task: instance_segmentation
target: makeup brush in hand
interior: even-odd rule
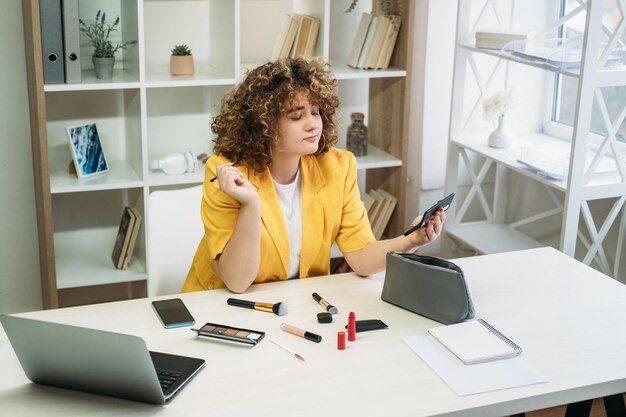
[[[228,298],[226,304],[246,308],[253,309],[266,312],[271,312],[279,316],[284,316],[287,312],[287,307],[285,303],[279,302],[275,304],[269,303],[248,301],[234,298]]]

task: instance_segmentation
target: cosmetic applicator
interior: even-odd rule
[[[355,341],[356,339],[356,319],[354,311],[349,313],[348,325],[347,327],[348,333],[347,337],[348,341]]]
[[[303,361],[305,361],[305,360],[302,356],[286,347],[280,344],[274,340],[270,338],[267,339],[269,340],[276,345],[290,354],[294,356],[294,357]]]
[[[326,300],[324,299],[317,293],[315,291],[312,295],[313,299],[316,301],[325,308],[328,313],[333,314],[337,314],[338,312],[338,308],[331,304]]]
[[[227,304],[229,305],[246,308],[253,309],[266,312],[270,312],[280,316],[287,314],[287,307],[285,303],[279,302],[275,304],[269,303],[260,302],[256,302],[245,300],[233,298],[227,298]]]

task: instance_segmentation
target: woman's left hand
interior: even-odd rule
[[[446,217],[445,212],[440,208],[428,222],[426,226],[419,229],[412,233],[408,236],[413,246],[424,246],[434,241],[441,233]],[[418,224],[422,216],[419,216],[413,220],[412,225]]]

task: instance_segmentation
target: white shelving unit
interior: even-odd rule
[[[284,14],[300,13],[312,15],[322,20],[315,54],[329,59],[334,76],[340,81],[339,92],[342,108],[339,146],[344,146],[349,115],[356,111],[365,113],[370,132],[369,155],[357,159],[360,182],[370,187],[383,186],[399,197],[395,228],[402,228],[405,169],[403,165],[407,138],[404,89],[408,63],[407,54],[411,30],[410,5],[405,5],[405,17],[390,69],[384,70],[356,70],[344,65],[362,13],[378,9],[378,1],[361,0],[353,13],[344,13],[350,4],[350,0],[198,0],[182,2],[175,0],[127,0],[101,1],[79,0],[80,18],[89,22],[101,8],[110,20],[121,17],[119,40],[138,40],[117,59],[113,79],[97,80],[90,61],[91,49],[81,37],[82,83],[43,85],[38,0],[23,0],[31,119],[44,308],[115,299],[142,296],[149,273],[147,269],[146,227],[142,227],[129,271],[120,271],[113,267],[110,257],[123,206],[136,206],[144,216],[144,225],[150,221],[144,210],[152,190],[193,186],[203,181],[202,165],[196,173],[172,176],[149,170],[149,161],[175,152],[211,153],[213,136],[210,125],[222,96],[250,69],[269,59]],[[111,172],[80,180],[67,172],[71,159],[65,128],[84,123],[96,123]],[[195,72],[192,76],[173,77],[169,73],[169,55],[173,46],[182,43],[189,45],[194,56]],[[400,111],[399,120],[390,130],[387,124],[387,108]],[[107,288],[113,284],[134,284],[112,295]],[[401,93],[391,97],[381,93],[388,86]],[[378,173],[370,185],[370,171],[375,169]]]
[[[623,46],[625,2],[621,0],[614,11],[621,14],[621,22],[612,26],[602,20],[610,5],[600,0],[564,1],[570,6],[561,14],[562,1],[459,0],[453,91],[446,182],[446,192],[455,191],[460,195],[449,211],[446,229],[453,242],[482,254],[536,247],[549,244],[617,278],[624,261],[622,255],[626,230],[626,145],[617,141],[615,133],[626,115],[626,96],[617,111],[607,112],[602,89],[626,85],[626,65],[607,68],[604,63],[609,52]],[[584,21],[583,51],[580,68],[563,70],[541,63],[526,61],[499,50],[481,49],[473,45],[476,30],[502,29],[535,34],[535,38],[558,38],[564,26],[575,19]],[[506,117],[514,145],[506,150],[488,147],[487,136],[494,127],[482,119],[482,101],[496,92],[504,89],[512,89],[520,102]],[[559,138],[550,135],[553,93],[559,79],[558,75],[575,80],[577,87],[574,123],[569,137]],[[527,150],[558,158],[565,156],[565,180],[553,180],[526,169],[515,161]],[[594,141],[590,130],[592,111],[601,113],[609,133]],[[519,184],[530,184],[528,194],[519,199]],[[536,208],[521,207],[524,201],[537,201]]]

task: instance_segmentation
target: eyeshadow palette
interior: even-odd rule
[[[266,333],[259,331],[234,327],[227,325],[211,323],[206,323],[199,329],[190,329],[197,332],[198,336],[208,337],[237,342],[251,345],[255,345],[262,340]]]

